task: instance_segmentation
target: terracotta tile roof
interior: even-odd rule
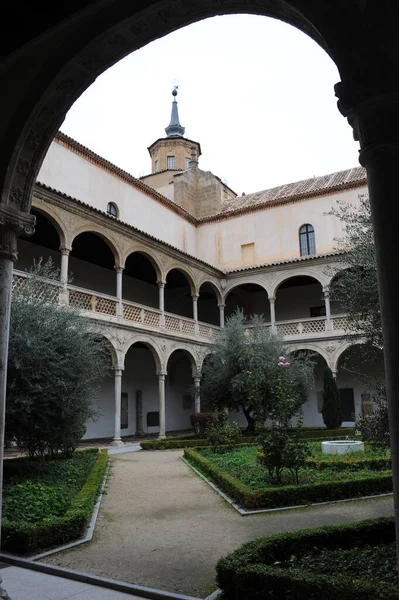
[[[252,212],[260,209],[301,200],[316,196],[328,194],[335,192],[367,185],[366,170],[362,167],[356,167],[351,169],[283,185],[273,188],[241,196],[225,201],[222,208],[222,212],[216,214],[202,219],[201,222],[224,219],[246,212]]]
[[[184,209],[158,192],[152,187],[146,184],[89,149],[60,131],[58,131],[54,138],[54,141],[76,153],[82,156],[97,166],[116,176],[136,188],[163,204],[190,222],[196,224],[196,219]]]
[[[170,172],[181,172],[185,170],[183,169],[179,169],[175,168],[177,169],[162,169],[155,172],[144,175],[139,177],[139,180],[142,180],[148,177],[155,176],[153,175],[158,175],[159,173]]]
[[[253,270],[265,267],[269,267],[300,262],[305,262],[320,259],[337,256],[345,254],[345,250],[338,250],[314,255],[302,256],[278,261],[274,261],[257,265],[250,266],[237,269],[229,270],[225,271],[226,274],[231,274],[246,271]]]

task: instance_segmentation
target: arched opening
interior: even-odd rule
[[[95,408],[97,413],[95,420],[91,419],[87,421],[85,434],[82,439],[85,440],[91,439],[112,438],[114,431],[114,413],[115,409],[114,386],[114,379],[112,367],[116,365],[116,355],[115,350],[108,339],[98,335],[99,339],[103,342],[108,350],[108,371],[105,377],[99,382]]]
[[[264,318],[265,322],[270,322],[270,307],[266,290],[260,285],[253,283],[246,283],[238,286],[229,291],[225,301],[225,319],[227,319],[238,309],[243,310],[245,317],[249,320],[252,315],[260,315]]]
[[[337,385],[339,390],[343,422],[343,426],[349,426],[353,425],[354,418],[358,418],[363,411],[365,413],[367,405],[370,405],[372,394],[377,384],[383,384],[385,381],[385,373],[383,352],[373,348],[372,356],[364,351],[367,349],[360,344],[354,344],[346,349],[339,357],[337,364]]]
[[[54,265],[59,269],[61,264],[60,241],[60,237],[56,228],[49,217],[44,213],[33,208],[31,212],[36,218],[35,231],[33,235],[27,238],[20,238],[18,241],[18,259],[15,265],[15,269],[23,271],[29,271],[33,264],[41,259],[46,262],[51,258]]]
[[[115,262],[115,257],[110,247],[104,239],[96,233],[90,232],[83,232],[74,239],[69,259],[69,273],[72,279],[72,285],[75,286],[110,295],[115,296],[116,277],[114,268]]]
[[[174,314],[190,318],[193,318],[193,304],[191,287],[189,279],[183,271],[175,268],[168,272],[166,277],[165,296],[165,311]]]
[[[206,282],[201,285],[199,292],[198,305],[198,320],[207,323],[214,325],[220,325],[220,317],[218,297],[217,293],[214,287],[211,283]]]
[[[191,426],[190,421],[190,417],[194,412],[195,408],[193,388],[193,366],[194,360],[187,350],[181,349],[176,349],[170,356],[168,361],[165,393],[166,401],[166,431],[170,432],[185,431],[190,430]]]
[[[122,377],[121,414],[121,437],[134,435],[159,434],[159,402],[157,368],[155,350],[148,344],[144,342],[135,342],[128,350],[125,357],[125,366]]]
[[[315,350],[303,349],[297,349],[290,352],[290,355],[296,355],[304,353],[311,359],[314,364],[314,386],[309,395],[307,401],[302,405],[303,421],[304,426],[319,427],[323,427],[324,424],[322,416],[323,398],[323,385],[324,371],[328,366],[324,357]]]
[[[301,319],[322,318],[324,320],[326,314],[324,297],[321,283],[311,276],[298,275],[284,280],[279,286],[276,293],[275,307],[276,321],[288,321]]]
[[[123,274],[123,280],[122,287],[124,299],[147,306],[157,308],[159,307],[159,299],[156,270],[151,260],[143,252],[133,252],[127,257]]]

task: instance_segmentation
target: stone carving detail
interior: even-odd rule
[[[161,349],[163,353],[165,353],[167,348],[167,345],[165,340],[163,340],[161,344]]]
[[[23,160],[25,159],[20,158],[18,162],[16,167],[16,171],[18,174],[27,175],[29,171],[29,168],[30,164],[28,160]]]
[[[30,131],[27,138],[27,145],[34,149],[37,149],[39,145],[41,140],[41,136],[39,133],[32,130],[33,131]]]
[[[335,351],[336,347],[334,344],[327,344],[325,348],[328,353],[331,354]]]

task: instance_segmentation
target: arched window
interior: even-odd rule
[[[115,203],[111,202],[110,201],[107,205],[107,214],[115,218],[119,217],[118,216],[118,209]]]
[[[312,255],[316,254],[315,235],[313,226],[309,224],[306,224],[301,227],[299,231],[300,253],[301,256]]]

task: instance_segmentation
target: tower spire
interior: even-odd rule
[[[171,117],[170,124],[164,129],[168,137],[179,137],[184,136],[185,128],[180,124],[179,119],[178,110],[178,106],[176,98],[177,95],[178,85],[175,85],[172,94],[174,98],[172,104]]]

